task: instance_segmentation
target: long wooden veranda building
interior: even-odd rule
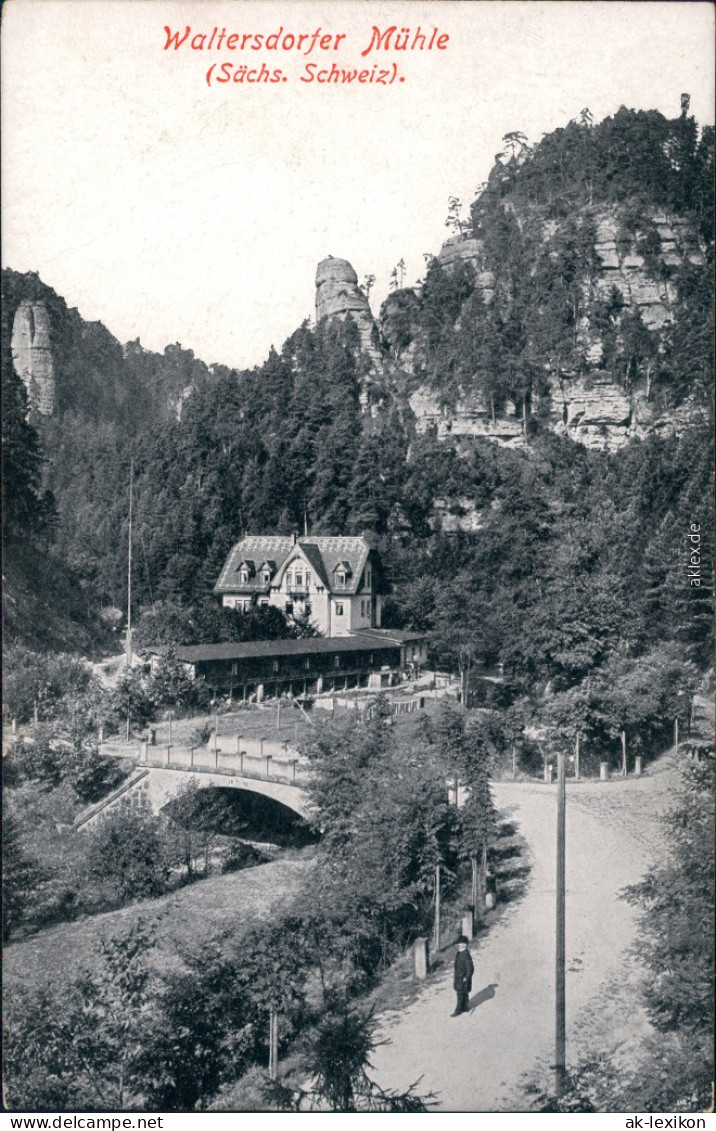
[[[425,637],[415,633],[373,630],[369,633],[342,637],[242,642],[180,647],[177,652],[178,659],[186,665],[194,678],[202,678],[213,691],[243,699],[254,697],[259,700],[287,693],[293,695],[321,694],[326,691],[375,686],[406,669],[416,672],[425,661]]]

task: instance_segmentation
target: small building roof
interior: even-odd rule
[[[398,642],[391,640],[362,639],[353,636],[327,638],[323,637],[267,641],[249,641],[243,642],[185,646],[177,649],[177,657],[181,662],[190,663],[236,660],[261,657],[300,656],[318,654],[369,652],[379,647],[392,648],[398,647]]]
[[[350,629],[352,635],[360,637],[364,636],[384,641],[388,643],[396,643],[401,644],[409,642],[424,641],[428,639],[428,633],[403,630],[372,628]]]

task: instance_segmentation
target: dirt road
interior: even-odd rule
[[[541,1075],[549,1084],[554,1038],[555,890],[556,848],[556,788],[535,783],[495,783],[495,803],[517,826],[528,844],[531,869],[526,894],[471,948],[475,964],[470,1013],[451,1018],[455,997],[452,987],[453,947],[444,951],[444,972],[422,988],[416,1001],[404,1011],[380,1014],[380,1038],[389,1040],[373,1054],[374,1076],[382,1086],[402,1089],[422,1077],[418,1091],[438,1093],[438,1111],[520,1111],[528,1108],[523,1089],[525,1074]],[[661,839],[658,816],[668,805],[674,784],[674,770],[668,758],[643,777],[626,781],[569,783],[567,809],[567,974],[566,979],[568,1060],[575,1061],[596,1034],[615,1043],[647,1024],[634,991],[628,1008],[615,1010],[613,998],[634,973],[624,955],[634,937],[636,911],[617,894],[644,874]]]

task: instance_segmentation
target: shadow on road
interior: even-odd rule
[[[494,983],[487,986],[474,995],[470,1000],[469,1005],[470,1012],[474,1011],[475,1008],[484,1002],[495,997],[498,984]]]

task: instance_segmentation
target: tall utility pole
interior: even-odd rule
[[[557,851],[556,888],[556,951],[555,974],[555,1094],[561,1097],[564,1088],[566,1064],[565,1054],[566,1038],[565,981],[565,888],[566,794],[565,755],[561,753],[557,754],[558,763]]]
[[[133,459],[130,463],[129,508],[128,553],[127,613],[126,654],[126,667],[128,672],[131,668],[132,652],[131,594],[132,586],[132,546],[133,534],[132,530],[133,514]],[[130,742],[131,722],[131,708],[128,704],[126,724],[126,741]]]
[[[129,506],[128,553],[127,611],[126,658],[126,667],[131,667],[132,651],[132,630],[131,609],[132,587],[132,571],[133,511],[133,459],[130,463]]]
[[[438,863],[435,870],[435,907],[434,930],[434,953],[437,955],[440,946],[441,926],[441,869]]]

